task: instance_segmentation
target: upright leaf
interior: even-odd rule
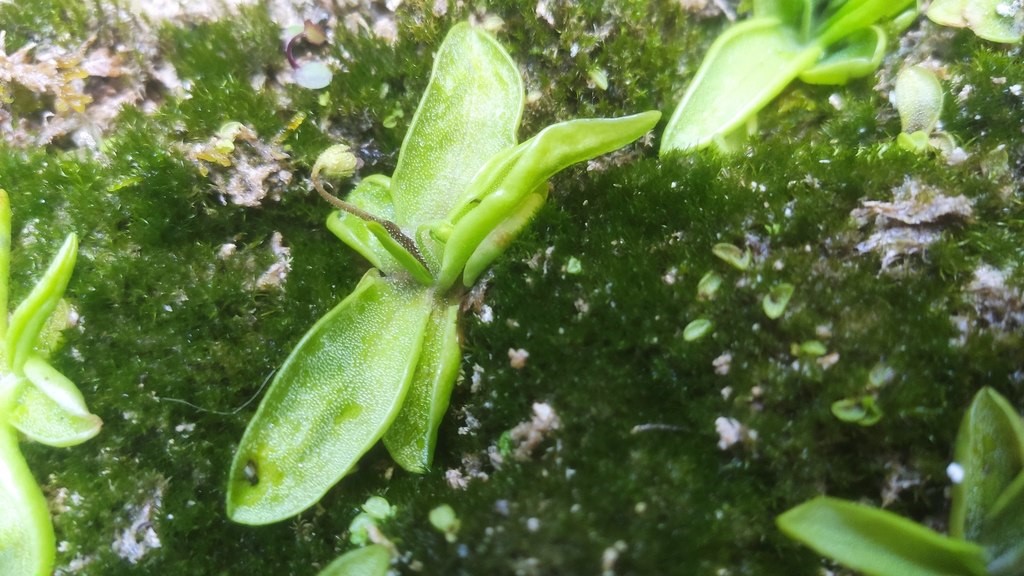
[[[964,469],[964,476],[961,482],[953,486],[950,518],[950,535],[976,541],[982,534],[985,516],[1013,480],[1024,468],[1024,424],[1014,408],[995,390],[985,387],[978,392],[964,416],[958,433],[955,451],[955,461]]]
[[[395,207],[395,221],[402,229],[414,231],[421,224],[443,218],[478,171],[494,154],[515,145],[517,129],[523,106],[524,90],[518,69],[505,50],[490,35],[462,22],[452,28],[436,55],[431,78],[404,140],[392,181],[391,189]]]
[[[18,448],[16,434],[11,428],[0,424],[0,504],[0,575],[48,576],[52,573],[55,556],[55,540],[47,503],[24,459]]]

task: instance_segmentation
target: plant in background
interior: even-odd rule
[[[8,319],[7,312],[11,233],[11,214],[8,194],[0,188],[0,339],[0,488],[0,574],[47,576],[52,573],[56,550],[54,534],[46,500],[18,447],[18,432],[30,439],[50,446],[67,447],[86,441],[98,433],[102,423],[98,417],[90,413],[78,388],[47,362],[47,356],[59,343],[61,330],[66,327],[69,307],[61,300],[74,268],[77,252],[77,237],[71,233],[42,277]]]
[[[662,138],[661,153],[700,148],[713,144],[723,151],[733,150],[753,129],[757,113],[797,78],[812,84],[842,84],[851,79],[868,75],[879,66],[886,47],[886,33],[876,23],[904,13],[898,20],[907,21],[906,14],[913,15],[912,0],[753,0],[753,18],[732,26],[715,40],[667,126]]]
[[[437,52],[430,81],[404,141],[394,175],[365,177],[344,202],[325,191],[319,176],[351,172],[352,156],[337,148],[319,159],[313,171],[315,188],[339,210],[328,217],[327,228],[374,265],[348,297],[315,324],[286,359],[240,441],[230,472],[227,499],[228,516],[239,523],[264,524],[279,521],[307,509],[356,465],[360,457],[381,438],[395,461],[406,470],[423,473],[431,464],[438,427],[445,412],[461,359],[458,324],[460,296],[523,229],[548,197],[547,179],[566,167],[623,147],[652,129],[661,115],[655,111],[616,119],[573,120],[548,127],[530,139],[517,145],[515,135],[523,108],[524,90],[516,64],[491,36],[466,24],[455,25]]]
[[[892,513],[855,503],[826,497],[816,498],[786,512],[776,519],[780,529],[790,537],[850,568],[875,576],[1024,576],[1024,421],[1007,400],[989,387],[978,392],[963,419],[956,442],[955,459],[947,471],[954,483],[948,537]]]
[[[1003,0],[933,0],[926,12],[927,17],[939,25],[962,28],[966,27],[971,29],[977,36],[990,41],[1002,43],[1019,43],[1024,35],[1024,9],[1019,2]]]

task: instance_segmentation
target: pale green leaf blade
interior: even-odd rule
[[[985,516],[1013,480],[1024,468],[1024,424],[1014,408],[995,390],[985,386],[976,394],[961,423],[956,442],[955,461],[962,467],[964,474],[962,481],[953,486],[950,519],[950,535],[976,541],[982,533]]]
[[[819,46],[802,44],[791,29],[776,19],[757,18],[734,25],[715,40],[663,133],[661,148],[662,156],[671,151],[704,148],[716,138],[734,132],[783,91],[796,76],[817,61],[822,51]]]
[[[639,138],[654,127],[660,117],[659,112],[646,112],[620,118],[575,120],[549,126],[505,157],[503,162],[488,165],[488,170],[478,176],[479,182],[485,182],[490,189],[480,188],[475,181],[470,188],[472,197],[480,198],[479,203],[454,222],[454,228],[445,246],[438,285],[442,290],[452,286],[461,274],[468,260],[489,234],[518,209],[525,197],[553,175],[566,167],[618,149]],[[502,174],[497,178],[488,172],[493,170]]]
[[[983,549],[975,544],[941,535],[909,520],[886,511],[846,501],[825,497],[818,497],[786,512],[777,518],[778,527],[788,536],[810,547],[820,554],[870,576],[986,576]]]
[[[0,575],[48,576],[52,574],[55,557],[55,539],[47,503],[19,449],[15,432],[5,425],[0,428],[0,507]]]
[[[968,0],[933,0],[926,11],[926,16],[934,22],[943,26],[956,27],[966,27],[968,23],[965,17],[965,10]]]
[[[462,22],[453,27],[437,52],[430,81],[404,140],[392,181],[392,191],[395,207],[395,222],[404,230],[414,230],[421,224],[441,219],[449,212],[477,172],[495,154],[516,144],[515,134],[523,108],[524,90],[517,66],[496,40],[485,32]]]
[[[450,396],[457,377],[462,358],[458,329],[459,304],[436,305],[428,324],[419,363],[407,396],[397,417],[383,437],[383,441],[393,459],[403,468],[412,472],[426,472],[431,465],[439,427],[449,404]]]
[[[326,225],[328,229],[346,244],[365,258],[374,266],[390,276],[403,269],[367,227],[367,221],[345,211],[338,210],[329,214]],[[390,179],[382,175],[371,175],[360,182],[345,200],[368,213],[385,220],[394,221],[394,210],[390,192]]]
[[[880,65],[886,49],[886,36],[883,30],[876,26],[871,26],[856,32],[843,40],[839,48],[828,52],[816,65],[800,74],[799,79],[807,83],[839,85],[844,84],[851,79],[866,76],[874,72]]]
[[[9,196],[5,189],[0,188],[0,342],[5,342],[7,331],[8,317],[8,302],[11,238],[11,213]]]
[[[384,576],[388,573],[391,555],[387,548],[378,544],[373,544],[349,551],[332,562],[320,572],[317,576]]]
[[[71,413],[65,410],[51,398],[34,386],[29,385],[23,387],[10,416],[11,424],[29,439],[49,446],[60,447],[67,447],[80,444],[96,436],[101,431],[102,421],[97,415],[89,413],[82,415]]]
[[[1016,8],[1005,0],[969,0],[964,7],[964,18],[972,31],[983,39],[1000,43],[1020,43],[1024,31],[1024,12],[1018,4]],[[1001,13],[1001,9],[1010,11],[1008,14]]]
[[[380,277],[376,269],[368,272],[350,296],[323,317],[303,337],[282,366],[248,426],[235,455],[230,474],[227,498],[228,515],[236,522],[247,524],[266,524],[285,519],[315,504],[321,496],[353,468],[360,457],[382,436],[399,411],[418,361],[426,324],[432,308],[432,293],[418,286]]]
[[[64,294],[75,265],[78,243],[76,234],[70,234],[44,274],[36,284],[32,290],[12,314],[8,330],[6,344],[8,366],[15,373],[19,372],[36,345],[39,335]]]
[[[814,13],[814,0],[753,0],[753,18],[771,18],[776,19],[793,29],[800,31],[800,39],[807,42]]]
[[[899,14],[914,4],[916,0],[849,0],[836,4],[840,7],[817,27],[816,42],[825,48],[861,29]]]
[[[926,136],[934,130],[940,118],[944,96],[942,86],[933,72],[921,66],[911,66],[898,73],[894,89],[895,104],[901,120],[901,129],[903,133],[923,132]]]

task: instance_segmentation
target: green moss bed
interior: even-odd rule
[[[348,525],[368,496],[384,495],[398,512],[380,527],[400,552],[394,569],[403,574],[614,574],[775,575],[816,574],[829,565],[780,534],[774,516],[820,493],[878,505],[942,530],[949,504],[946,472],[960,418],[974,392],[989,384],[1024,410],[1024,361],[1021,353],[1024,136],[1024,67],[1019,46],[1000,46],[919,20],[898,40],[878,75],[837,88],[794,84],[759,116],[759,135],[740,153],[729,157],[706,151],[657,158],[658,126],[652,140],[555,177],[550,200],[526,233],[497,264],[463,317],[464,372],[441,431],[432,472],[406,474],[378,447],[316,506],[290,521],[260,528],[232,524],[223,512],[228,465],[264,383],[313,321],[346,296],[369,265],[324,229],[329,207],[309,190],[309,167],[324,147],[344,139],[365,162],[356,176],[392,172],[402,138],[429,75],[432,53],[451,24],[469,18],[488,23],[521,67],[530,96],[521,137],[560,119],[673,109],[711,41],[729,21],[713,7],[688,12],[676,1],[460,2],[441,12],[434,3],[364,4],[351,9],[369,21],[382,14],[395,23],[394,43],[362,27],[336,26],[329,45],[299,48],[301,54],[335,59],[331,86],[318,92],[275,81],[287,68],[279,24],[264,5],[239,9],[232,17],[147,23],[109,2],[52,1],[0,3],[8,55],[25,44],[116,49],[131,75],[84,79],[84,94],[123,89],[136,79],[140,97],[92,132],[89,146],[68,136],[26,143],[6,136],[0,144],[0,186],[9,191],[14,214],[13,301],[19,301],[69,230],[79,233],[82,251],[67,297],[80,317],[53,363],[79,386],[105,426],[97,438],[69,450],[22,444],[30,465],[52,504],[61,574],[312,574],[350,547]],[[885,85],[903,65],[925,60],[939,66],[947,94],[942,122],[966,155],[956,164],[937,154],[912,155],[893,145],[900,128]],[[892,202],[897,190],[910,186],[971,201],[971,215],[927,222],[935,242],[883,264],[883,255],[857,249],[881,225],[850,217],[866,201]],[[279,150],[274,191],[251,205],[240,205],[223,191],[246,155],[254,164],[267,147]],[[256,133],[253,142],[237,142],[231,167],[189,158],[227,121],[239,121]],[[37,135],[57,98],[15,87],[3,105],[21,129]],[[869,428],[842,422],[829,411],[833,401],[873,392],[884,417]],[[535,402],[553,408],[560,425],[518,456],[510,430],[531,419]],[[769,320],[760,299],[780,281],[797,288],[783,317]],[[430,509],[450,503],[462,524],[451,543],[426,520]],[[711,254],[720,241],[752,249],[753,265],[741,272]],[[749,431],[745,440],[723,449],[714,422],[732,417]],[[171,89],[146,75],[155,62],[173,67],[184,88]],[[713,330],[699,341],[684,341],[682,328],[698,317],[713,321]],[[713,299],[698,299],[697,282],[711,270],[724,279]],[[826,356],[794,355],[793,345],[812,340],[825,344]],[[288,260],[291,268],[282,282],[260,281],[270,266]],[[529,352],[524,365],[513,368],[509,349]],[[872,389],[871,371],[889,374]]]

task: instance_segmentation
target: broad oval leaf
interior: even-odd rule
[[[920,66],[911,66],[901,71],[897,77],[893,94],[901,122],[902,133],[912,134],[923,131],[926,138],[935,128],[940,118],[944,96],[942,87],[933,72]]]
[[[889,512],[855,503],[826,497],[817,497],[788,511],[776,518],[779,528],[788,536],[843,565],[871,576],[987,576],[983,548],[970,542],[944,536],[918,524]]]
[[[441,219],[447,214],[478,171],[494,154],[515,145],[515,135],[523,108],[524,90],[518,68],[504,49],[488,34],[462,22],[451,29],[438,51],[429,83],[403,142],[391,187],[395,208],[395,221],[402,229],[415,231],[419,225]]]
[[[55,539],[46,501],[18,448],[16,434],[10,427],[0,424],[0,515],[0,575],[48,576],[52,573],[55,557]]]
[[[448,406],[452,390],[459,371],[461,356],[458,327],[459,304],[439,304],[435,306],[428,324],[418,365],[409,391],[398,415],[384,436],[383,441],[393,459],[403,468],[412,472],[426,472],[431,466],[439,426]]]
[[[10,414],[10,423],[31,440],[55,447],[66,447],[76,445],[90,439],[99,433],[103,422],[99,417],[89,412],[81,393],[74,384],[34,353],[25,364],[25,377],[28,382],[22,384]]]
[[[986,515],[980,541],[984,545],[989,555],[988,568],[992,576],[1024,576],[1024,471],[1022,471],[998,499]]]
[[[385,576],[389,569],[391,554],[386,547],[378,544],[373,544],[349,551],[333,561],[318,574],[318,576]]]
[[[285,519],[309,507],[354,467],[358,459],[380,439],[399,411],[418,363],[427,321],[432,309],[432,293],[426,289],[381,277],[376,270],[370,270],[347,298],[317,322],[296,346],[277,374],[241,440],[231,468],[227,496],[227,513],[234,521],[246,524],[265,524]]]
[[[664,131],[661,147],[662,155],[674,150],[686,150],[706,147],[719,137],[732,133],[744,125],[761,109],[782,92],[789,83],[818,60],[823,50],[816,44],[802,44],[793,29],[775,18],[755,18],[732,26],[715,40]]]
[[[962,421],[956,441],[955,460],[964,470],[964,477],[960,483],[953,486],[950,519],[950,535],[974,541],[981,536],[986,515],[1014,479],[1024,468],[1024,423],[1009,402],[992,388],[984,387],[976,394]]]

